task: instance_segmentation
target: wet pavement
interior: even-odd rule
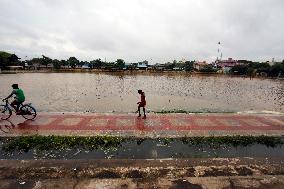
[[[280,136],[284,135],[284,114],[277,115],[271,114],[231,114],[227,113],[223,114],[148,114],[147,119],[137,118],[136,114],[106,114],[60,113],[40,113],[37,118],[33,121],[26,120],[20,116],[13,115],[9,120],[0,120],[0,136],[7,136],[30,135],[36,134],[43,135],[75,135],[90,136],[104,134],[123,136],[156,137],[168,137],[191,136],[207,136],[212,135],[216,136],[229,135],[271,135]]]
[[[15,160],[0,158],[0,189],[21,188],[75,188],[79,189],[98,188],[107,188],[111,189],[118,188],[198,188],[221,188],[225,189],[246,188],[269,188],[282,189],[284,185],[284,178],[283,157],[278,153],[271,157],[267,155],[258,156],[247,155],[243,157],[215,158],[199,158],[188,156],[158,159],[159,152],[155,148],[148,145],[147,150],[153,154],[145,159],[97,159],[93,157],[89,159],[82,155],[80,159],[37,159],[22,159],[17,152]],[[220,135],[265,135],[282,136],[284,132],[284,115],[264,114],[149,114],[146,119],[137,118],[135,114],[102,114],[64,113],[40,113],[34,121],[28,121],[20,116],[13,115],[8,121],[0,120],[0,137],[38,134],[43,135],[53,134],[58,135],[73,135],[92,136],[103,134],[125,136],[154,137],[174,137]],[[191,153],[194,151],[186,149],[182,151]],[[261,146],[259,151],[265,151],[265,147]],[[250,148],[249,152],[257,152]],[[247,151],[241,147],[240,151]],[[130,151],[125,151],[128,156]],[[216,151],[219,156],[221,151]],[[179,149],[174,147],[175,152]]]

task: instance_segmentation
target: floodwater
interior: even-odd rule
[[[88,150],[83,148],[77,148],[58,150],[42,150],[42,151],[31,149],[25,152],[17,150],[12,152],[7,152],[1,151],[2,147],[6,143],[0,142],[0,159],[71,159],[149,159],[172,158],[215,158],[219,157],[223,158],[242,157],[264,157],[269,158],[278,157],[284,157],[284,151],[282,145],[271,147],[259,144],[254,144],[246,146],[241,146],[235,147],[226,144],[218,146],[211,146],[207,144],[193,145],[185,144],[181,141],[174,141],[166,145],[157,139],[147,139],[137,145],[137,141],[132,141],[122,142],[120,146],[112,148]]]
[[[151,111],[171,110],[178,109],[195,112],[227,112],[250,111],[270,111],[283,112],[284,108],[284,80],[260,79],[252,79],[240,77],[216,76],[198,76],[171,74],[144,74],[102,73],[19,73],[17,74],[0,74],[0,98],[6,97],[11,91],[11,83],[18,83],[25,92],[27,101],[32,102],[38,111],[47,112],[135,112],[137,108],[137,103],[139,100],[138,89],[142,89],[145,93],[147,102],[147,109]]]

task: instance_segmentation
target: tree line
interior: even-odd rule
[[[27,60],[21,61],[17,55],[8,53],[6,52],[0,51],[0,69],[6,69],[10,66],[22,66],[23,68],[38,65],[48,68],[50,65],[54,69],[83,67],[81,66],[85,65],[91,69],[99,69],[103,68],[108,69],[125,69],[123,68],[132,69],[137,69],[137,63],[129,64],[126,66],[124,59],[118,59],[114,62],[105,62],[98,58],[90,61],[80,61],[75,57],[71,57],[65,60],[52,59],[44,55],[38,58],[32,58],[31,60]],[[235,66],[230,69],[230,73],[236,75],[246,75],[250,76],[259,75],[271,76],[272,77],[279,76],[283,77],[284,73],[284,61],[271,65],[268,63],[264,63],[254,62],[248,61],[247,63],[241,64]],[[190,72],[196,71],[206,73],[213,73],[218,72],[221,68],[212,64],[204,65],[198,70],[194,67],[195,61],[177,62],[175,59],[173,62],[169,62],[162,64],[163,70],[181,70],[185,71]],[[159,64],[151,66],[155,69],[159,69]]]
[[[247,64],[237,65],[233,67],[232,68],[230,71],[232,74],[237,75],[244,75],[251,76],[260,75],[274,77],[283,77],[284,73],[284,60],[281,62],[275,63],[272,65],[271,65],[268,63],[262,63],[254,62]]]
[[[84,65],[86,65],[90,68],[95,68],[108,67],[121,69],[125,67],[125,61],[122,59],[118,59],[114,62],[104,62],[100,59],[96,59],[91,61],[80,61],[75,57],[71,57],[66,60],[64,60],[52,59],[44,55],[41,56],[43,57],[37,58],[32,58],[31,60],[27,60],[21,61],[18,57],[17,55],[8,53],[6,52],[0,51],[0,68],[2,69],[6,69],[10,66],[19,66],[28,67],[36,65],[44,66],[47,68],[50,64],[55,69],[60,69],[63,67],[68,67],[73,68],[80,67]]]

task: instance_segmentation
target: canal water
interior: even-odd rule
[[[279,145],[272,147],[260,144],[254,144],[246,146],[234,146],[227,144],[213,146],[208,144],[192,145],[181,142],[183,141],[176,140],[166,145],[164,142],[157,139],[147,139],[141,142],[131,141],[122,142],[119,146],[111,148],[90,150],[83,148],[77,148],[58,150],[39,150],[31,149],[27,151],[22,151],[16,150],[12,152],[5,152],[1,147],[7,143],[0,141],[0,159],[137,159],[182,158],[215,158],[220,157],[224,158],[241,157],[264,157],[269,158],[278,157],[276,158],[284,157],[283,145]]]
[[[172,74],[150,74],[144,75],[116,73],[117,74],[97,73],[19,73],[17,74],[0,74],[0,98],[6,97],[11,91],[11,84],[18,83],[25,92],[27,100],[33,103],[38,111],[49,112],[120,112],[127,113],[136,111],[139,96],[137,92],[138,89],[145,91],[148,111],[155,111],[179,109],[194,112],[227,112],[250,111],[269,111],[284,112],[284,80],[260,79],[252,79],[241,77],[215,76],[199,76]]]

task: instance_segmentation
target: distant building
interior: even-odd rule
[[[236,60],[231,59],[233,58],[228,58],[228,60],[219,60],[217,63],[218,66],[222,68],[227,67],[227,68],[231,68],[237,65],[238,65],[238,61]]]
[[[90,69],[90,65],[88,64],[84,64],[84,66],[83,64],[81,68],[84,69]]]
[[[198,62],[200,61],[195,61],[193,64],[193,68],[199,71],[200,70],[204,68],[206,66],[208,66],[208,63],[206,61],[202,61]]]
[[[273,57],[271,61],[267,61],[266,63],[267,63],[271,66],[272,66],[276,63],[274,58]]]
[[[165,70],[165,66],[166,68],[165,64],[161,64],[157,63],[154,65],[153,64],[153,69],[156,70],[160,70],[161,71]]]
[[[140,62],[137,63],[137,68],[140,69],[145,69],[145,71],[148,67],[148,61],[144,60],[146,61]]]
[[[137,67],[138,63],[125,63],[123,70],[132,70],[139,69]]]
[[[180,71],[185,70],[181,67],[174,67],[173,70],[176,71]]]
[[[254,62],[246,60],[237,60],[238,65],[243,65],[241,64],[247,65]]]
[[[228,60],[218,60],[217,65],[218,67],[222,69],[223,73],[229,73],[232,67],[236,66],[237,65],[244,64],[239,62],[236,60],[231,59],[233,58],[228,58]]]
[[[24,67],[22,66],[7,66],[8,70],[23,70]]]

